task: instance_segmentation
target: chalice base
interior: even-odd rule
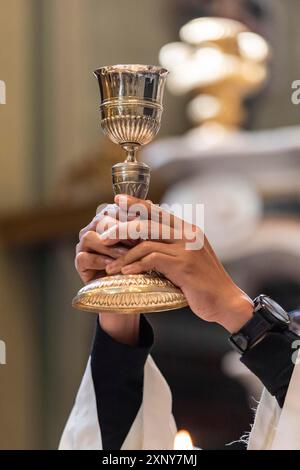
[[[173,310],[187,306],[187,302],[181,290],[160,274],[151,272],[151,273],[132,275],[115,275],[103,277],[91,282],[82,288],[73,300],[73,307],[82,310],[91,311],[96,313],[101,312],[106,312],[120,314],[130,314],[159,312]]]

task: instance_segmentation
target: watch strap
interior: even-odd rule
[[[265,336],[265,334],[271,331],[279,331],[283,332],[288,330],[290,323],[290,318],[286,311],[278,304],[269,297],[263,294],[254,299],[254,309],[252,318],[237,332],[231,335],[229,341],[234,349],[235,349],[242,354],[249,349],[261,339]]]
[[[261,311],[257,311],[249,321],[236,333],[232,334],[229,340],[231,344],[238,352],[243,353],[252,346],[269,331],[274,327],[273,323],[269,321],[266,317],[261,314]]]

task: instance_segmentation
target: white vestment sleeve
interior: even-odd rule
[[[172,396],[168,385],[161,373],[150,356],[149,356],[146,362],[144,372],[144,380],[143,403],[122,447],[123,450],[172,450],[176,431],[176,427],[172,412]]]
[[[176,430],[175,422],[171,412],[172,404],[172,396],[168,385],[150,355],[145,363],[144,377],[143,402],[122,447],[123,450],[142,450],[140,449],[155,450],[172,449]],[[96,399],[91,370],[91,362],[89,359],[84,376],[77,395],[75,403],[68,420],[59,445],[59,450],[102,450],[102,444],[101,433],[98,421]]]
[[[143,402],[122,447],[123,450],[172,450],[176,431],[176,427],[172,412],[172,397],[168,385],[150,356],[145,363],[144,376]],[[275,399],[265,389],[258,407],[255,419],[249,439],[248,450],[257,450],[300,449],[300,365],[296,365],[292,376],[285,400],[284,406],[281,410]],[[86,449],[102,450],[101,434],[98,419],[95,393],[91,371],[91,365],[89,360],[74,406],[62,436],[59,449]],[[298,353],[298,361],[300,361],[300,353]]]
[[[64,430],[59,446],[59,450],[102,450],[102,442],[100,429],[98,419],[95,393],[91,370],[91,359],[89,359],[74,405]]]
[[[300,361],[300,352],[298,352],[297,359],[282,410],[277,403],[276,399],[269,394],[265,389],[263,392],[262,397],[257,409],[256,415],[252,430],[249,437],[248,450],[300,450],[300,366],[298,362]]]

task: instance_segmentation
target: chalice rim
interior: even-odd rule
[[[112,73],[127,73],[145,76],[146,75],[152,75],[156,73],[162,77],[167,76],[169,72],[166,68],[156,65],[134,64],[117,64],[115,65],[111,65],[103,66],[99,68],[94,71],[95,76],[104,75]]]

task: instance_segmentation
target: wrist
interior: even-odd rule
[[[126,344],[130,346],[134,346],[138,345],[139,341],[140,323],[140,314],[133,315],[119,314],[103,313],[99,313],[99,323],[102,329],[110,336],[115,340],[121,343]]]
[[[253,302],[244,292],[240,291],[239,292],[230,297],[230,298],[223,306],[223,312],[218,316],[217,322],[232,334],[238,331],[250,320],[253,315],[253,309],[254,307]]]

